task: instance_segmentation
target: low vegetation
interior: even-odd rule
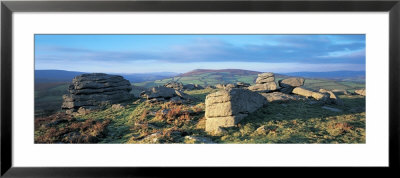
[[[205,132],[204,101],[206,94],[216,91],[213,89],[185,91],[190,95],[198,99],[194,102],[183,104],[176,104],[169,102],[150,103],[140,99],[136,99],[123,104],[119,107],[108,106],[105,110],[93,111],[87,114],[70,116],[59,113],[46,117],[35,117],[35,143],[42,143],[362,143],[366,143],[365,128],[365,97],[356,95],[342,95],[338,96],[344,101],[344,106],[332,105],[325,105],[341,111],[324,110],[320,104],[310,101],[293,101],[285,103],[271,103],[251,114],[236,127],[227,128],[219,135],[211,135]]]

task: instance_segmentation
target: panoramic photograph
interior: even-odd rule
[[[235,144],[366,144],[366,138],[366,70],[366,47],[364,34],[217,34],[210,35],[202,34],[118,34],[96,35],[64,34],[36,34],[35,39],[34,104],[34,143],[39,144]]]

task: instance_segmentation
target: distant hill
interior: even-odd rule
[[[71,82],[71,81],[75,76],[83,74],[84,72],[69,71],[59,70],[35,70],[35,83],[39,83],[56,82]]]
[[[327,79],[344,80],[348,79],[359,80],[365,80],[365,71],[334,71],[330,72],[301,72],[285,73],[281,73],[288,76],[296,76],[308,78],[316,78]]]
[[[222,69],[218,70],[206,69],[198,69],[179,75],[179,77],[186,77],[195,75],[199,75],[209,73],[228,73],[234,75],[253,75],[261,73],[261,72],[247,70],[237,69]]]
[[[170,81],[176,81],[181,82],[184,84],[198,84],[203,86],[214,85],[221,83],[223,84],[240,82],[253,83],[260,72],[247,70],[237,69],[223,69],[219,70],[205,69],[197,69],[192,71],[188,72],[172,77],[160,80],[151,81],[135,83],[135,85],[145,87],[150,87],[164,84]]]
[[[203,69],[197,69],[192,71],[181,74],[174,77],[167,78],[160,80],[141,82],[134,83],[134,85],[144,87],[151,87],[164,84],[170,81],[176,81],[181,82],[184,84],[198,84],[203,86],[221,84],[233,83],[240,82],[244,82],[254,84],[255,78],[256,80],[258,74],[263,72],[238,69],[223,69],[219,70]],[[337,81],[334,86],[343,85],[337,82],[365,82],[365,72],[361,71],[335,71],[333,72],[306,72],[284,73],[275,73],[275,81],[292,76],[296,76],[303,77],[308,79],[307,81],[311,82],[309,79],[323,80],[329,80],[322,83],[331,83]],[[340,88],[349,88],[346,86],[340,86]]]
[[[35,83],[59,82],[71,82],[74,77],[78,75],[84,74],[85,72],[68,71],[62,70],[35,70]],[[120,75],[132,82],[139,82],[157,80],[172,77],[178,75],[178,73],[168,72],[156,72],[154,73],[142,73],[122,74],[116,73],[116,75]]]
[[[131,82],[140,82],[157,80],[172,77],[180,74],[176,73],[170,72],[156,72],[154,73],[142,73],[124,74],[116,74],[123,76],[123,77]]]

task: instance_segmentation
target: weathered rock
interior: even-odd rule
[[[206,109],[205,113],[206,121],[206,132],[212,132],[217,131],[219,127],[229,127],[234,126],[249,114],[266,104],[266,100],[263,96],[258,93],[243,89],[229,89],[225,90],[221,90],[215,93],[208,94],[205,101]]]
[[[361,89],[359,90],[355,90],[355,93],[359,95],[366,96],[366,90],[365,89]]]
[[[192,100],[193,98],[189,95],[183,92],[183,91],[172,89],[174,88],[169,88],[162,86],[158,86],[152,88],[148,91],[141,95],[145,98],[151,103],[156,102],[171,100],[178,103],[183,101],[184,100]]]
[[[324,102],[328,100],[329,98],[329,94],[326,94],[312,91],[299,87],[297,87],[293,89],[292,93],[303,96],[307,97],[311,97],[315,99],[320,101],[324,101]]]
[[[261,84],[256,84],[248,87],[248,89],[252,91],[267,92],[271,92],[276,90],[277,88],[277,86],[275,82],[271,82],[267,83]]]
[[[278,81],[280,88],[281,86],[280,91],[287,94],[293,93],[292,92],[295,87],[299,87],[303,85],[304,85],[304,78],[294,77],[290,77],[292,78],[289,78],[281,80]]]
[[[257,84],[261,84],[273,82],[275,81],[274,74],[269,72],[268,73],[264,73],[258,74],[258,76],[255,83]]]
[[[183,90],[196,90],[203,89],[205,88],[200,85],[196,84],[186,84],[184,85],[183,86]]]
[[[148,99],[157,98],[166,98],[168,99],[173,97],[176,96],[176,91],[175,89],[162,86],[158,86],[150,89],[151,90],[147,92],[143,95]]]
[[[320,89],[319,92],[321,93],[325,93],[329,94],[329,97],[330,103],[339,105],[343,105],[344,104],[342,100],[335,94],[331,91],[324,89]]]
[[[184,86],[181,82],[174,81],[170,81],[164,85],[164,87],[176,89],[174,90],[181,90],[185,87]]]
[[[235,84],[227,84],[223,87],[226,88],[236,88],[238,86]]]
[[[224,89],[225,87],[225,85],[221,84],[216,84],[215,87],[216,88],[220,89]]]
[[[132,89],[130,82],[121,76],[115,75],[111,75],[100,73],[93,73],[91,74],[83,74],[75,77],[70,85],[68,90],[69,94],[63,96],[63,103],[61,107],[63,110],[67,110],[68,113],[72,113],[76,111],[80,108],[87,109],[98,109],[106,105],[113,104],[125,101],[134,97],[129,93]]]
[[[349,95],[348,91],[346,90],[333,89],[332,92],[336,94],[337,95]]]
[[[282,80],[278,80],[280,81],[278,82],[280,87],[285,87],[283,88],[289,87],[293,87],[291,88],[298,87],[305,85],[304,84],[304,80],[305,82],[304,78],[296,77],[290,77],[292,78],[287,78]]]
[[[287,94],[291,94],[294,88],[290,87],[285,87],[287,88],[279,88],[278,90],[283,93]]]
[[[287,102],[293,100],[299,100],[299,97],[294,95],[291,95],[280,92],[274,92],[270,93],[259,93],[266,98],[268,102],[279,102],[277,103]]]
[[[236,84],[237,88],[246,88],[250,86],[250,84],[249,83],[241,82],[237,82]]]

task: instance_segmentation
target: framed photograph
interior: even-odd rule
[[[172,176],[176,171],[223,172],[245,167],[257,167],[254,173],[261,173],[270,168],[362,168],[365,173],[372,171],[390,172],[399,168],[398,102],[400,98],[398,91],[400,9],[398,1],[163,1],[4,1],[1,4],[1,176],[17,177],[91,177]]]

